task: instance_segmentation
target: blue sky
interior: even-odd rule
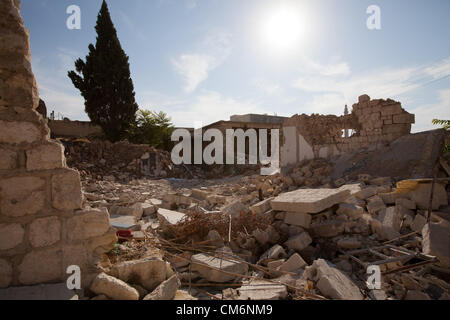
[[[264,113],[291,116],[297,113],[342,114],[345,104],[352,105],[360,94],[368,93],[372,98],[392,98],[400,101],[406,110],[417,115],[413,131],[432,130],[431,118],[450,118],[450,1],[446,0],[369,0],[308,0],[107,0],[108,5],[123,48],[130,58],[130,66],[139,108],[166,111],[176,126],[192,126],[199,121],[205,125],[215,121],[228,119],[231,114]],[[84,110],[84,101],[67,76],[67,71],[73,69],[73,62],[79,57],[85,57],[89,43],[95,43],[96,34],[94,28],[102,0],[22,0],[22,14],[26,25],[30,32],[33,70],[37,79],[41,96],[46,102],[49,111],[53,110],[73,120],[88,120]],[[67,15],[66,10],[69,5],[78,5],[81,10],[81,30],[69,30],[66,26]],[[369,16],[366,11],[371,4],[381,8],[381,30],[369,30],[365,24]],[[279,12],[289,13],[281,16],[281,21],[294,21],[286,33],[280,26]]]

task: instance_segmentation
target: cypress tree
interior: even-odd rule
[[[98,15],[96,27],[97,37],[95,46],[89,44],[89,53],[86,57],[86,61],[79,59],[75,61],[76,72],[70,71],[68,75],[85,100],[85,110],[92,122],[100,126],[109,140],[115,142],[124,137],[129,126],[135,121],[138,108],[135,98],[134,86],[130,76],[129,59],[122,48],[115,28],[112,22],[106,1],[103,0],[102,6]]]

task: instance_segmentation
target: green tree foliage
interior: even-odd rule
[[[170,150],[172,143],[170,138],[174,128],[168,115],[161,111],[157,113],[149,110],[139,110],[137,116],[136,122],[131,127],[128,131],[129,133],[129,140],[134,143],[141,144],[147,144],[159,149]]]
[[[435,125],[440,125],[446,130],[450,130],[450,120],[443,120],[433,119],[432,122]]]
[[[72,71],[68,72],[69,77],[85,99],[85,110],[92,122],[100,126],[108,139],[114,142],[123,139],[130,125],[134,122],[138,108],[135,98],[134,88],[130,73],[128,58],[121,46],[106,3],[104,0],[97,19],[96,30],[97,34],[96,45],[89,44],[89,53],[86,57],[86,62],[79,58],[75,63],[76,72]]]
[[[450,130],[450,120],[445,120],[433,119],[432,122],[434,125],[438,125],[442,126],[445,130]],[[450,152],[450,146],[448,143],[444,148],[443,153],[447,153]]]

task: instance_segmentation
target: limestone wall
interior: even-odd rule
[[[362,148],[378,149],[402,136],[409,134],[411,130],[411,124],[415,122],[415,117],[403,109],[400,103],[390,99],[384,100],[380,99],[372,100],[366,95],[359,97],[359,102],[353,105],[352,113],[344,116],[324,115],[295,115],[283,123],[283,139],[281,143],[282,165],[294,164],[306,159],[321,158],[326,158],[346,153],[351,153]],[[353,135],[347,138],[342,136],[345,129],[353,131]]]
[[[79,265],[82,269],[82,283],[89,281],[89,275],[96,272],[95,264],[101,260],[104,252],[109,251],[116,239],[114,230],[110,229],[108,212],[88,208],[82,209],[83,199],[78,171],[67,168],[62,145],[49,139],[49,129],[41,115],[36,112],[39,100],[38,89],[31,69],[29,35],[20,16],[20,2],[16,0],[1,0],[0,5],[0,207],[0,287],[64,281],[67,277],[66,268],[70,265]]]
[[[51,131],[51,137],[74,137],[76,138],[92,136],[100,136],[102,133],[102,129],[98,126],[94,125],[90,122],[82,121],[55,120],[54,120],[48,120],[48,125]]]

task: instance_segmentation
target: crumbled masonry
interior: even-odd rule
[[[278,126],[283,131],[281,152],[287,162],[279,173],[269,176],[261,176],[256,166],[174,166],[169,153],[146,146],[77,138],[51,140],[47,123],[37,111],[39,94],[30,65],[29,39],[20,14],[20,1],[2,0],[0,4],[0,34],[15,41],[0,41],[0,69],[0,299],[163,300],[342,300],[450,300],[450,195],[449,176],[450,154],[441,154],[443,141],[450,135],[442,130],[409,134],[414,117],[393,100],[372,100],[366,95],[361,96],[352,113],[344,116],[298,115],[288,118],[251,115],[232,117],[232,123]],[[82,277],[82,290],[67,290],[67,266],[80,266]],[[367,268],[374,265],[379,266],[381,283],[379,288],[369,288]],[[355,135],[342,138],[342,129],[355,129]],[[225,128],[230,122],[216,124]]]

